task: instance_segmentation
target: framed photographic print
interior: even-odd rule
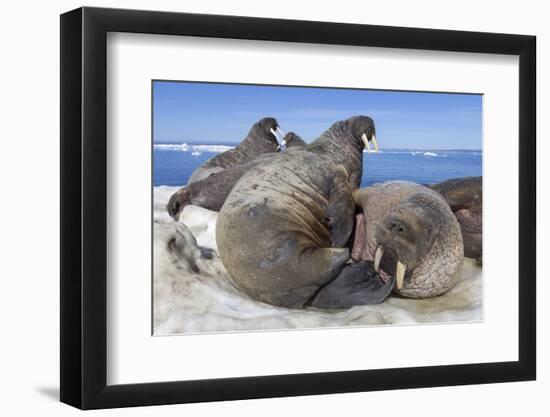
[[[61,401],[85,409],[531,380],[536,376],[535,38],[528,36],[147,11],[83,8],[61,15]]]

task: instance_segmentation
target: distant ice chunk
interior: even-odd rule
[[[234,146],[223,145],[219,144],[202,144],[190,145],[186,143],[178,144],[160,144],[158,143],[153,145],[155,149],[161,150],[176,151],[187,152],[191,151],[193,155],[199,155],[203,152],[212,153],[221,153],[229,150],[234,148]]]
[[[193,151],[206,152],[210,152],[219,153],[227,151],[234,148],[233,146],[222,145],[216,144],[209,145],[203,144],[205,145],[192,145],[190,146]]]

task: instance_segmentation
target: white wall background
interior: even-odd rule
[[[0,174],[2,201],[0,205],[1,287],[0,315],[2,335],[0,346],[0,408],[2,415],[21,415],[34,412],[63,416],[77,414],[76,410],[58,403],[59,224],[59,14],[82,5],[78,1],[63,0],[55,2],[9,2],[2,6],[0,81]],[[451,3],[435,1],[363,2],[301,2],[282,0],[266,3],[251,0],[151,1],[87,1],[86,5],[206,13],[242,15],[418,27],[532,34],[538,36],[538,82],[539,194],[539,259],[547,255],[550,241],[550,221],[540,213],[550,210],[549,193],[541,194],[550,174],[549,164],[542,168],[542,160],[548,160],[548,144],[542,145],[542,138],[548,134],[549,124],[542,116],[547,110],[550,84],[542,73],[549,73],[550,34],[544,2],[524,0],[520,2],[464,0]],[[550,309],[544,295],[550,293],[550,285],[539,267],[538,381],[536,382],[291,398],[100,411],[94,415],[220,415],[283,415],[287,414],[348,415],[405,414],[409,416],[456,415],[544,415],[550,408],[546,400],[550,387],[550,366],[548,360],[550,330],[546,322]]]

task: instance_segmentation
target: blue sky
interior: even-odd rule
[[[175,82],[155,81],[153,86],[154,104],[154,143],[176,142],[224,143],[229,142],[238,143],[245,137],[251,125],[261,118],[271,116],[277,119],[284,132],[294,131],[309,143],[336,122],[358,114],[371,116],[375,121],[377,136],[381,148],[440,149],[482,149],[482,95],[476,95],[317,88]]]

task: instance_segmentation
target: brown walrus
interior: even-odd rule
[[[217,172],[251,162],[263,154],[277,151],[279,146],[277,132],[282,132],[279,128],[277,120],[270,117],[262,119],[254,124],[246,136],[239,145],[210,159],[204,163],[193,172],[189,179],[188,184],[205,178]]]
[[[166,208],[170,216],[178,221],[181,212],[186,205],[194,205],[215,211],[220,211],[222,206],[233,187],[241,177],[256,165],[261,164],[277,155],[273,153],[267,153],[248,163],[219,171],[210,175],[205,178],[187,184],[171,196]],[[303,148],[308,145],[296,134],[291,131],[284,136],[285,151],[290,151]]]
[[[226,269],[238,287],[255,299],[277,306],[301,308],[311,301],[318,291],[342,272],[349,257],[349,249],[345,247],[354,226],[355,204],[351,192],[359,187],[362,171],[362,152],[369,140],[377,147],[374,122],[367,116],[357,116],[335,124],[307,147],[280,154],[276,157],[257,165],[244,174],[232,189],[219,214],[216,229],[216,238],[219,254]],[[375,286],[363,292],[364,298],[374,295],[379,298],[380,287]],[[382,292],[390,292],[393,282],[382,287]],[[357,266],[346,266],[351,270]]]
[[[464,248],[465,256],[476,259],[480,264],[482,256],[482,177],[465,177],[463,178],[451,179],[431,186],[431,188],[442,194],[449,204],[455,215],[460,225],[464,243]]]
[[[356,261],[373,261],[374,270],[384,276],[395,276],[396,280],[395,292],[403,296],[414,298],[424,298],[440,295],[454,286],[459,276],[464,254],[461,231],[458,223],[450,208],[441,195],[425,186],[406,181],[391,181],[362,189],[354,192],[354,199],[362,211],[357,217],[352,257]]]

